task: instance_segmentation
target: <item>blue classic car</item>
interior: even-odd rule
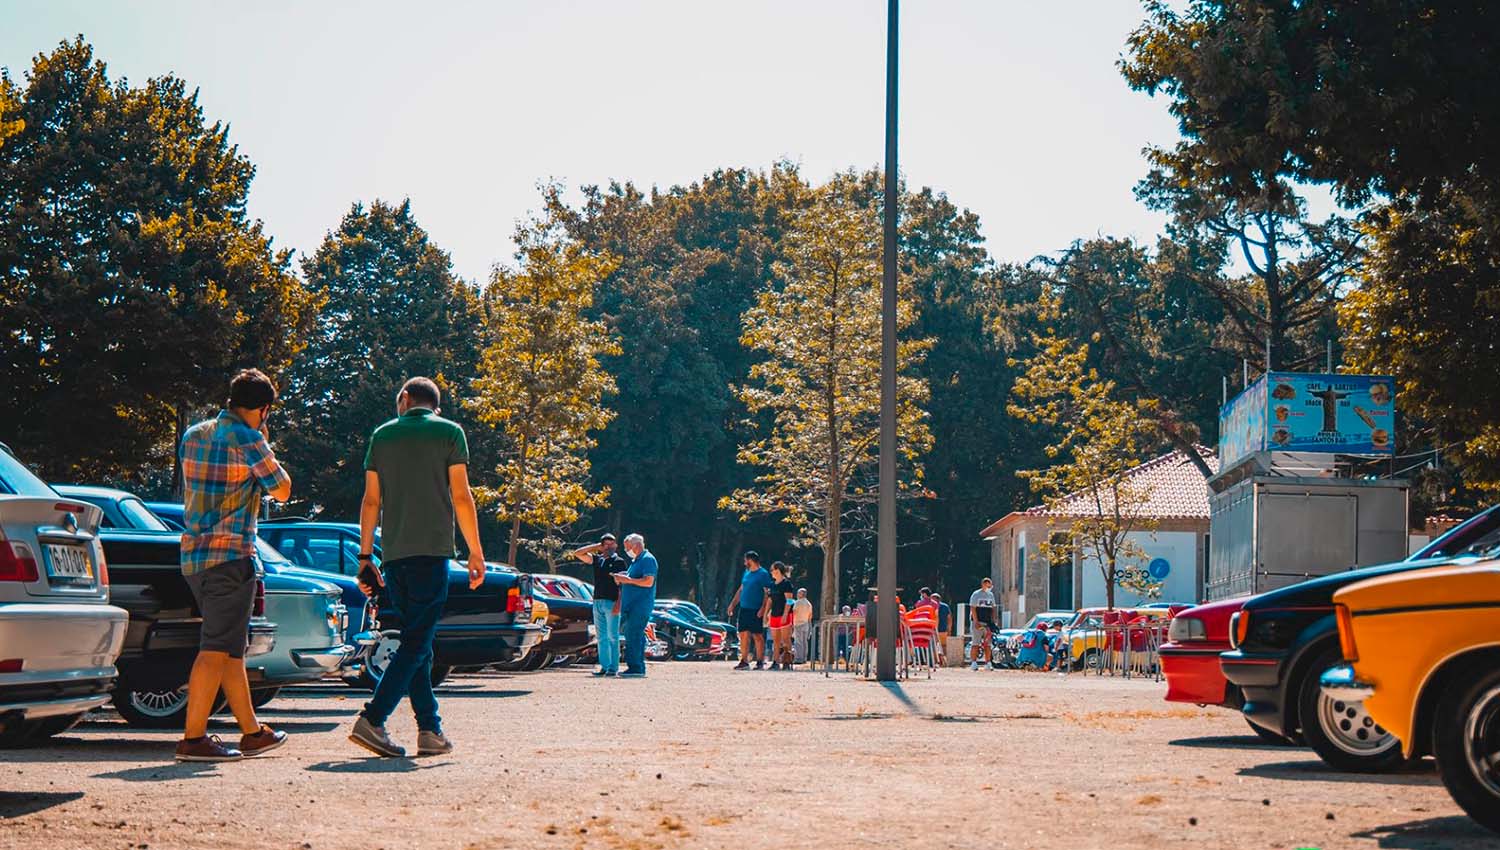
[[[271,550],[275,560],[263,557],[265,618],[276,625],[276,639],[269,652],[247,658],[246,664],[255,703],[259,707],[273,698],[282,686],[318,680],[338,670],[355,652],[345,639],[347,612],[338,588],[313,572],[279,568],[285,560]],[[147,508],[141,500],[128,492],[106,488],[57,484],[58,493],[100,507],[103,512],[101,527],[154,532],[176,531]],[[147,703],[173,715],[185,705],[185,694],[174,694],[171,699],[158,698]]]

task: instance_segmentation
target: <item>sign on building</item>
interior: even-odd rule
[[[1272,372],[1261,377],[1221,408],[1219,452],[1221,469],[1226,469],[1245,456],[1258,451],[1291,451],[1365,455],[1391,455],[1394,450],[1394,382],[1392,377]]]

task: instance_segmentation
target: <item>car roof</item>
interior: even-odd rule
[[[115,500],[138,499],[139,497],[130,492],[118,489],[91,485],[63,484],[52,483],[51,487],[61,495],[79,498],[95,498]]]

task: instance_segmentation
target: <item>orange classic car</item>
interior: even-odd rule
[[[1367,716],[1400,739],[1406,757],[1430,753],[1435,756],[1443,782],[1456,802],[1475,820],[1500,833],[1500,560],[1489,559],[1466,566],[1426,569],[1380,577],[1353,584],[1333,595],[1342,651],[1347,664],[1327,670],[1322,679],[1323,693],[1332,701],[1362,702]]]

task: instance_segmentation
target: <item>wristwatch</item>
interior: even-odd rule
[[[357,560],[360,562],[373,561],[373,553],[362,553],[358,555]]]

